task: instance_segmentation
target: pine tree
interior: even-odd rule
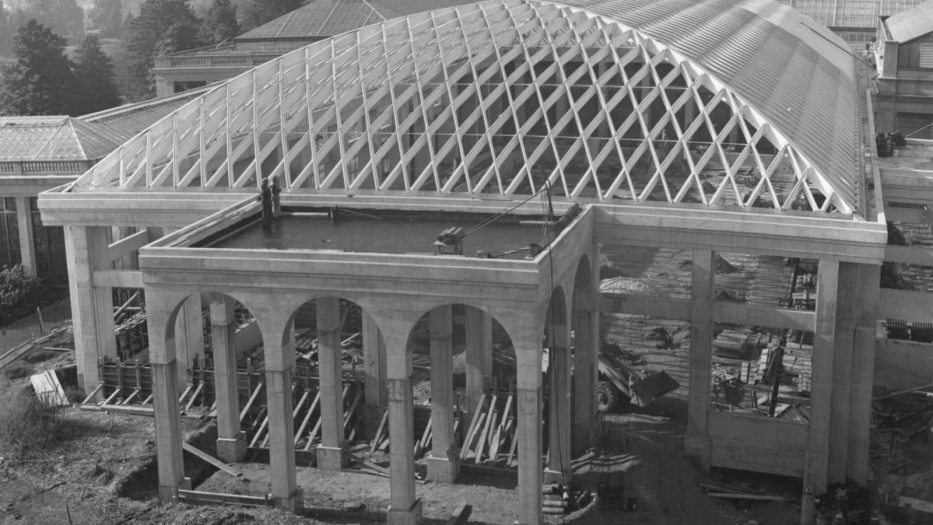
[[[0,114],[26,115],[75,114],[76,106],[75,79],[72,69],[72,63],[64,54],[66,40],[34,20],[30,20],[18,30],[13,40],[13,53],[17,60],[14,64],[4,67],[0,73]]]
[[[296,9],[302,5],[303,0],[254,0],[249,2],[244,10],[243,18],[241,24],[244,29],[252,29],[278,17]]]
[[[119,105],[120,99],[115,81],[113,61],[102,50],[97,36],[88,34],[83,41],[81,47],[77,50],[74,69],[80,91],[77,103],[77,109],[80,114],[90,113]]]
[[[226,40],[232,39],[240,33],[237,17],[236,7],[231,4],[230,0],[213,0],[211,6],[207,12],[201,26],[201,39],[206,42],[215,43],[220,43]]]
[[[121,73],[121,91],[124,98],[131,100],[142,100],[154,96],[155,92],[151,71],[154,57],[161,54],[194,48],[201,44],[198,34],[199,21],[184,0],[146,0],[141,6],[139,15],[129,21],[129,31],[125,32],[126,52],[121,54],[118,60],[118,69],[125,69]]]

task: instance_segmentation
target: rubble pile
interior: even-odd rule
[[[920,391],[884,398],[877,398],[873,404],[873,421],[871,455],[871,462],[876,481],[878,501],[884,514],[895,514],[902,519],[906,508],[912,514],[923,513],[909,519],[925,519],[933,523],[933,516],[928,509],[933,509],[933,454],[930,449],[931,429],[933,422],[933,395]]]

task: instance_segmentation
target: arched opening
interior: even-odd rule
[[[517,433],[516,416],[516,366],[514,346],[509,335],[496,319],[478,307],[462,304],[449,304],[436,307],[422,316],[409,334],[408,349],[412,355],[412,374],[415,450],[415,461],[424,463],[427,479],[453,483],[459,475],[461,464],[479,468],[490,467],[514,469],[518,464],[516,448]]]
[[[306,458],[320,469],[339,470],[348,463],[348,443],[368,438],[377,432],[386,402],[385,373],[385,344],[381,334],[370,316],[358,304],[332,296],[312,299],[297,308],[285,326],[282,348],[294,348],[295,367],[292,379],[294,442],[297,458]]]
[[[545,374],[546,400],[546,418],[545,447],[547,459],[546,478],[565,480],[571,471],[571,422],[571,409],[573,397],[571,386],[571,374],[570,335],[568,327],[568,311],[564,291],[559,285],[552,292],[545,324],[545,344],[542,368]]]
[[[209,314],[205,320],[204,353],[203,363],[193,362],[191,369],[192,398],[188,402],[188,408],[199,399],[202,406],[215,406],[217,425],[217,455],[226,462],[241,461],[246,458],[248,447],[262,447],[267,435],[262,423],[266,421],[267,401],[265,397],[263,338],[258,324],[249,310],[233,297],[220,293],[209,293],[201,298],[207,305]]]

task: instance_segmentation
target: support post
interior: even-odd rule
[[[413,398],[409,376],[411,372],[411,357],[407,348],[408,334],[410,327],[403,323],[399,323],[383,332],[387,350],[386,364],[388,395],[388,420],[390,445],[390,500],[387,516],[387,525],[415,525],[420,523],[422,514],[421,502],[415,495]]]
[[[548,421],[549,436],[548,447],[548,469],[545,473],[545,482],[569,482],[571,475],[571,403],[572,399],[569,351],[569,333],[565,319],[557,319],[547,328],[552,329],[548,361],[549,392],[548,403],[549,408]]]
[[[247,450],[246,434],[240,429],[235,339],[234,303],[231,299],[221,296],[213,297],[210,309],[212,344],[218,436],[216,444],[218,457],[227,462],[239,462],[245,458]]]
[[[852,263],[839,263],[839,267],[836,317],[834,330],[835,334],[833,358],[830,431],[833,441],[842,445],[829,447],[828,483],[844,483],[846,479],[848,444],[850,412],[851,379],[855,333],[856,312],[858,308],[859,276],[859,265]]]
[[[459,452],[453,436],[453,387],[452,308],[451,304],[432,309],[429,314],[431,393],[432,417],[432,451],[427,460],[427,476],[430,481],[454,483],[459,475]]]
[[[364,376],[364,390],[363,435],[368,439],[373,439],[380,423],[385,409],[387,400],[386,389],[386,348],[381,332],[372,317],[367,313],[363,311],[362,320],[363,364]]]
[[[30,198],[25,196],[17,196],[15,199],[17,218],[21,263],[31,274],[36,275],[37,270],[32,213],[30,206]]]
[[[709,471],[711,459],[711,446],[709,435],[708,421],[710,405],[713,328],[711,316],[714,283],[715,251],[694,249],[692,261],[692,302],[690,336],[688,419],[685,440],[685,451],[696,459],[703,470]]]
[[[470,421],[477,408],[478,402],[489,386],[492,370],[492,317],[488,313],[473,307],[465,307],[465,350],[466,372],[466,397],[464,409],[466,414],[466,418],[462,423],[467,429]]]
[[[593,440],[594,425],[596,413],[596,389],[598,382],[598,368],[600,347],[599,334],[599,313],[595,310],[598,303],[597,286],[598,280],[592,279],[596,268],[591,264],[587,276],[591,280],[584,286],[579,282],[574,293],[574,317],[573,321],[574,335],[573,415],[572,452],[574,457],[578,457],[588,449]],[[593,250],[591,262],[599,260],[599,250],[598,246]]]
[[[840,265],[837,260],[823,259],[819,261],[818,274],[816,313],[812,365],[812,381],[808,439],[809,463],[804,466],[805,472],[811,481],[813,493],[818,496],[825,492],[828,481],[829,445],[832,426],[831,426],[834,355],[836,344],[836,327],[838,284]]]
[[[543,478],[542,457],[543,453],[542,438],[542,384],[541,363],[542,353],[540,332],[534,330],[514,340],[518,362],[517,379],[518,386],[517,393],[518,471],[519,521],[520,525],[539,525],[542,521],[542,490]]]
[[[99,382],[99,362],[101,358],[116,356],[116,344],[114,328],[111,291],[109,287],[102,288],[93,286],[93,274],[96,269],[100,269],[102,256],[107,246],[106,230],[100,227],[64,226],[69,276],[69,288],[72,313],[79,387],[87,393],[93,390]]]
[[[270,442],[270,467],[272,499],[276,507],[293,512],[298,512],[302,507],[302,491],[297,487],[294,440],[293,404],[291,386],[295,360],[293,322],[288,322],[283,332],[277,333],[273,330],[267,330],[268,336],[263,339],[264,346],[266,385]]]
[[[155,425],[159,495],[162,502],[170,502],[175,499],[178,489],[190,489],[190,480],[185,478],[182,451],[182,442],[179,424],[179,406],[177,388],[177,363],[175,355],[174,335],[173,330],[167,330],[167,319],[171,305],[165,304],[153,293],[148,299],[149,315],[147,321],[153,394],[153,408]]]
[[[332,297],[316,298],[316,309],[319,369],[319,384],[321,404],[322,440],[316,451],[318,468],[329,470],[340,470],[347,464],[346,445],[343,429],[343,419],[341,337],[340,308],[339,299]]]
[[[186,301],[176,317],[176,330],[177,351],[180,361],[181,368],[179,376],[179,388],[183,390],[190,379],[190,374],[195,360],[203,361],[204,348],[203,341],[203,320],[200,294],[193,294]]]
[[[850,408],[847,463],[847,476],[855,482],[864,485],[870,476],[869,465],[872,395],[874,380],[875,333],[878,316],[877,311],[879,299],[880,277],[881,265],[859,265],[859,275],[857,279],[858,292],[856,312],[856,324],[851,366]]]

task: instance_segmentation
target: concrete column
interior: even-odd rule
[[[302,492],[297,486],[294,441],[293,399],[291,390],[292,378],[295,362],[293,325],[290,321],[281,334],[270,331],[264,332],[264,346],[266,386],[270,442],[270,459],[271,491],[275,506],[292,512],[300,510],[302,506]]]
[[[856,314],[856,324],[852,354],[847,465],[847,477],[860,484],[865,484],[870,476],[869,464],[872,394],[874,378],[875,330],[878,317],[877,310],[879,299],[880,276],[881,266],[875,265],[860,265],[857,281],[858,291]]]
[[[193,294],[185,301],[184,305],[177,315],[175,327],[177,352],[180,366],[179,380],[179,388],[184,389],[186,384],[191,380],[190,375],[195,358],[203,363],[204,348],[203,343],[203,320],[200,294]]]
[[[480,397],[487,389],[491,380],[493,359],[492,340],[492,318],[488,313],[473,307],[465,307],[465,351],[466,373],[466,400],[464,409],[466,413],[464,420],[461,424],[468,429],[470,419],[477,409]]]
[[[413,401],[410,379],[411,367],[411,357],[407,348],[408,332],[409,326],[398,326],[383,332],[387,350],[387,374],[390,450],[390,502],[387,514],[387,525],[413,525],[420,523],[422,514],[421,501],[417,499],[415,489]]]
[[[363,366],[364,376],[364,392],[363,435],[368,439],[372,439],[377,431],[385,410],[387,398],[386,391],[386,354],[385,343],[379,328],[369,314],[364,311],[362,317]]]
[[[571,415],[572,397],[569,346],[569,331],[564,321],[558,320],[547,328],[552,330],[548,360],[549,398],[548,429],[549,433],[548,452],[548,469],[545,473],[546,481],[568,482],[571,474]]]
[[[833,388],[834,351],[836,344],[836,328],[838,281],[840,265],[837,260],[820,260],[818,271],[816,315],[812,364],[812,380],[808,443],[809,461],[805,466],[805,478],[809,477],[814,495],[824,494],[827,485],[830,443]],[[843,446],[845,441],[838,445]]]
[[[517,373],[518,389],[517,393],[518,471],[519,521],[520,525],[537,525],[542,523],[542,488],[543,480],[542,457],[543,453],[542,438],[542,390],[541,359],[542,355],[540,334],[530,333],[513,341],[516,349],[516,356],[520,360]]]
[[[850,407],[851,379],[856,312],[858,308],[859,280],[859,265],[851,263],[839,263],[839,280],[835,328],[834,356],[832,374],[832,407],[830,423],[833,443],[847,444],[850,421]],[[829,483],[845,483],[847,466],[847,445],[829,447]]]
[[[86,392],[93,390],[99,382],[98,362],[101,357],[112,357],[116,355],[116,345],[110,288],[94,287],[93,282],[93,272],[101,266],[100,262],[107,247],[106,229],[98,227],[64,226],[69,276],[69,284],[79,386]]]
[[[171,502],[175,497],[178,489],[190,489],[190,482],[184,475],[181,434],[179,424],[179,409],[177,388],[177,366],[174,343],[174,334],[166,329],[168,315],[171,305],[162,303],[154,294],[148,297],[148,311],[147,328],[149,336],[150,361],[152,378],[154,419],[155,425],[157,460],[160,499],[164,502]]]
[[[341,339],[340,307],[338,299],[334,297],[316,298],[316,309],[319,369],[319,382],[322,430],[322,440],[317,449],[317,468],[331,470],[340,470],[347,464],[346,443],[343,428],[343,417]]]
[[[598,382],[598,368],[600,345],[598,334],[599,328],[599,313],[594,311],[598,298],[597,293],[598,287],[591,286],[584,287],[580,286],[575,292],[573,325],[574,331],[574,350],[572,455],[576,457],[584,453],[589,447],[593,437],[596,408],[596,389]],[[593,260],[598,261],[598,248]]]
[[[704,470],[709,470],[711,458],[711,443],[709,438],[708,419],[710,407],[713,324],[710,315],[713,299],[715,252],[707,250],[694,249],[692,263],[692,302],[690,336],[690,362],[687,427],[685,437],[685,451],[697,460]]]
[[[24,196],[15,197],[21,259],[21,264],[29,270],[29,272],[35,275],[37,270],[35,245],[33,231],[32,215],[29,204],[29,198]]]
[[[432,481],[454,483],[459,475],[459,451],[453,435],[453,388],[452,305],[446,305],[431,310],[429,314],[432,420],[432,451],[427,460],[427,478]]]
[[[218,435],[216,446],[218,457],[227,462],[237,462],[244,460],[247,450],[246,434],[240,429],[239,410],[239,394],[237,384],[237,361],[236,363],[234,304],[232,300],[222,296],[214,297],[210,307],[212,344]]]

